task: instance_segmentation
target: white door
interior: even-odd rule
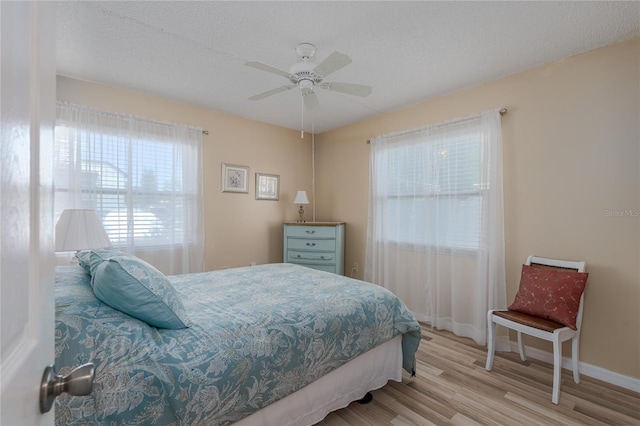
[[[0,368],[0,425],[30,425],[53,424],[53,410],[44,416],[39,413],[39,388],[44,368],[54,362],[53,239],[53,221],[51,161],[55,115],[55,5],[45,2],[0,2],[1,81],[0,92],[1,131],[0,156]]]

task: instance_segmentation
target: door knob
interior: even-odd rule
[[[64,376],[58,375],[53,364],[46,367],[43,376],[40,389],[40,407],[41,413],[46,413],[50,410],[56,397],[65,392],[75,396],[82,396],[92,394],[95,374],[95,368],[93,363],[87,363],[73,369],[68,375]]]

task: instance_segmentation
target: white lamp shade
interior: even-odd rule
[[[83,209],[66,209],[62,214],[55,227],[55,251],[73,251],[102,248],[111,246],[110,240],[95,210]]]
[[[299,205],[305,204],[309,204],[309,201],[307,196],[306,191],[297,191],[297,193],[294,200],[294,204],[301,204]]]

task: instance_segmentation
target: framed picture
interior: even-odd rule
[[[256,173],[255,194],[256,200],[279,200],[279,175],[268,174],[260,173]]]
[[[249,174],[249,167],[222,163],[222,192],[249,193],[249,184],[248,180]]]

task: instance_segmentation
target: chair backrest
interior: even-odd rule
[[[586,263],[583,261],[571,261],[547,258],[530,255],[525,264],[529,266],[534,266],[539,265],[545,267],[550,267],[560,269],[570,269],[579,272],[586,272]],[[576,328],[578,332],[580,332],[583,312],[584,291],[581,296],[578,312],[576,318]]]
[[[571,261],[554,259],[539,257],[531,255],[528,258],[525,264],[529,266],[534,265],[539,265],[553,267],[563,269],[572,269],[578,272],[585,272],[586,268],[586,263],[583,261]]]

